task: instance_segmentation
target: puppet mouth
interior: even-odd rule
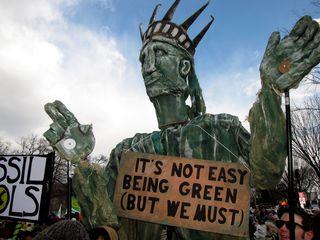
[[[158,72],[155,72],[151,73],[151,74],[144,77],[145,86],[149,86],[156,82],[161,78],[161,74],[157,73]]]

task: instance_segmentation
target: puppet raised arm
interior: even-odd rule
[[[297,87],[300,82],[311,70],[315,66],[320,62],[320,35],[319,24],[308,16],[303,16],[296,24],[290,33],[281,40],[278,31],[271,34],[260,68],[260,73],[262,84],[262,88],[258,94],[258,98],[256,102],[250,110],[249,118],[251,133],[251,140],[250,163],[252,168],[254,184],[258,187],[263,189],[273,187],[278,183],[281,177],[285,166],[286,149],[285,118],[281,106],[281,93],[292,88]]]
[[[44,134],[45,137],[59,154],[63,158],[76,165],[75,173],[73,179],[73,188],[78,198],[82,213],[84,217],[83,222],[88,230],[102,226],[110,233],[115,234],[114,228],[118,229],[118,220],[113,208],[113,204],[108,192],[107,187],[109,180],[109,176],[105,170],[97,165],[90,164],[87,160],[87,156],[91,153],[95,145],[95,141],[91,125],[81,125],[70,111],[66,108],[64,104],[59,101],[45,104],[45,110],[53,121],[49,129]]]

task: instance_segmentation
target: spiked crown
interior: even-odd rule
[[[171,39],[175,39],[181,47],[185,49],[192,55],[194,55],[197,46],[211,25],[214,20],[213,16],[210,17],[212,18],[209,22],[193,40],[189,37],[187,31],[188,29],[198,17],[207,6],[208,6],[209,2],[208,2],[199,9],[192,15],[182,23],[183,24],[178,25],[172,22],[171,21],[178,4],[179,4],[180,0],[176,0],[173,4],[169,9],[165,15],[162,20],[156,20],[155,18],[157,11],[161,4],[158,4],[155,8],[150,19],[148,27],[144,34],[140,23],[140,31],[141,39],[144,45],[148,43],[152,38],[152,37],[156,35],[160,35]]]

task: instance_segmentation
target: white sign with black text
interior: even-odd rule
[[[51,184],[54,154],[52,153],[46,155],[4,155],[0,156],[0,217],[29,220],[34,221],[39,221],[47,212],[49,201],[49,189]]]

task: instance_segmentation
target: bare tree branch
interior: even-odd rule
[[[293,147],[293,152],[295,156],[299,158],[312,168],[316,175],[319,180],[320,178],[320,95],[317,94],[305,101],[304,106],[300,108],[294,109],[292,116],[292,125]]]

